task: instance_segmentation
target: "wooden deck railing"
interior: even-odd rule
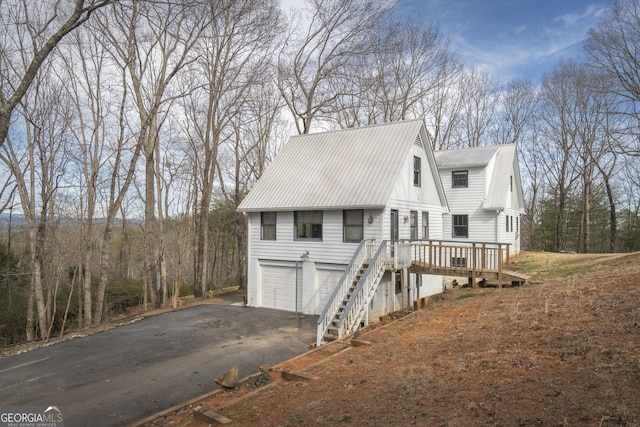
[[[499,243],[479,242],[431,241],[411,241],[412,251],[412,268],[431,274],[437,274],[469,277],[475,285],[475,279],[481,277],[494,277],[498,279],[498,284],[502,287],[503,273],[508,269],[510,253],[510,244]]]
[[[375,241],[363,241],[356,251],[338,284],[332,293],[317,322],[317,346],[322,345],[324,335],[334,320],[338,331],[337,338],[342,338],[357,329],[360,321],[366,313],[366,308],[374,294],[386,269],[394,271],[406,268],[415,273],[457,276],[472,279],[472,286],[475,286],[476,278],[498,278],[498,287],[502,286],[503,276],[508,268],[510,252],[509,244],[481,242],[467,242],[436,240],[416,240],[395,242],[384,241],[376,248]],[[363,265],[368,265],[349,299],[345,298]],[[505,277],[510,278],[514,273],[509,272]],[[346,303],[342,311],[337,309]],[[516,275],[513,280],[519,279]]]

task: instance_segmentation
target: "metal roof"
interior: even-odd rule
[[[496,153],[502,146],[489,146],[450,150],[442,151],[437,151],[435,154],[438,168],[467,167],[475,167],[486,166]]]
[[[419,136],[424,125],[422,119],[312,134],[292,136],[276,158],[239,206],[238,211],[252,211],[305,209],[385,207],[400,170],[406,161],[409,150]],[[428,141],[422,140],[423,144],[428,145]]]
[[[501,145],[496,153],[496,158],[490,183],[486,198],[483,204],[483,208],[488,209],[503,209],[506,205],[509,192],[510,180],[510,175],[515,174],[513,171],[514,162],[516,154],[516,148],[514,144],[508,145]],[[517,187],[518,183],[514,182],[514,187]],[[513,179],[517,177],[512,175]]]
[[[485,195],[483,205],[483,209],[505,209],[509,192],[510,179],[514,180],[513,184],[521,206],[523,206],[521,188],[520,174],[517,159],[516,144],[506,144],[504,145],[488,146],[436,152],[436,161],[439,169],[446,169],[470,167],[486,167],[492,159],[496,158],[491,171],[491,179]],[[512,173],[513,178],[509,178]]]

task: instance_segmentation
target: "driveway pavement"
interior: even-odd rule
[[[219,387],[213,380],[236,365],[240,379],[258,371],[260,365],[279,363],[309,350],[309,344],[315,341],[316,316],[295,317],[293,313],[228,305],[202,305],[149,318],[90,336],[78,338],[28,352],[0,359],[0,406],[55,405],[63,408],[65,426],[122,426],[186,401]]]

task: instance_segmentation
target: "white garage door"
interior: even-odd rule
[[[267,266],[261,266],[261,287],[262,307],[291,311],[296,311],[295,299],[296,297],[296,269],[291,267],[277,266]]]
[[[323,269],[317,268],[318,298],[318,307],[317,314],[321,313],[333,291],[338,284],[344,272],[339,270],[331,269]]]

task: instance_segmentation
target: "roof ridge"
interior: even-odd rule
[[[378,123],[369,125],[362,125],[358,126],[327,130],[323,131],[319,131],[306,134],[299,134],[291,136],[290,139],[307,136],[318,135],[323,135],[329,133],[335,133],[368,129],[376,128],[385,126],[389,126],[412,123],[415,122],[420,122],[424,123],[424,118],[418,118],[416,119],[412,119],[395,121],[382,123]]]

